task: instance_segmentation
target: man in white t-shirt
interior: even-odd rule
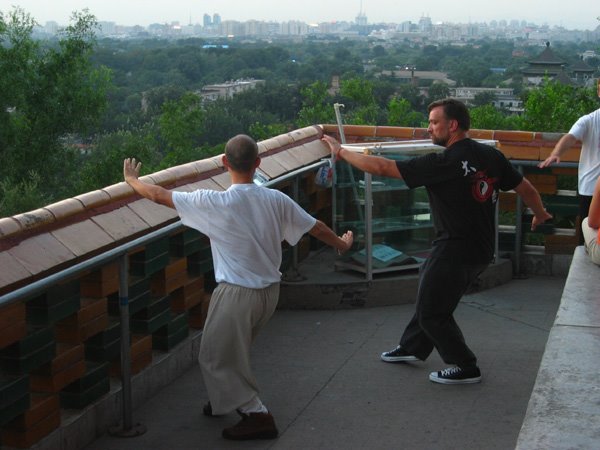
[[[245,135],[238,135],[227,141],[223,162],[231,177],[232,186],[224,192],[202,189],[191,192],[173,192],[156,185],[144,183],[138,179],[141,164],[132,159],[124,160],[124,180],[139,194],[157,203],[176,209],[184,225],[194,228],[210,238],[217,286],[212,295],[201,343],[199,360],[210,402],[202,409],[206,416],[221,415],[237,410],[242,418],[240,422],[223,430],[223,438],[236,440],[277,438],[278,432],[273,417],[258,397],[258,386],[250,366],[250,347],[253,340],[272,315],[278,302],[282,253],[281,244],[284,240],[293,246],[307,232],[342,253],[348,250],[354,241],[350,231],[339,237],[324,223],[312,217],[282,192],[258,186],[253,183],[254,172],[260,163],[256,141]]]
[[[600,108],[578,119],[567,134],[563,135],[547,158],[537,166],[543,168],[547,167],[554,163],[559,163],[561,155],[574,145],[578,140],[582,142],[578,170],[579,217],[580,221],[587,217],[596,181],[600,175]],[[600,80],[598,80],[598,95],[600,98]],[[583,243],[582,235],[579,243]]]

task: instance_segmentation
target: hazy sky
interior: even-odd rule
[[[99,21],[112,21],[122,25],[147,25],[151,23],[170,23],[177,20],[183,25],[190,23],[201,23],[203,14],[219,13],[223,20],[272,20],[276,21],[299,20],[309,23],[333,21],[353,21],[362,7],[370,22],[399,22],[408,21],[417,22],[422,15],[430,17],[433,22],[479,22],[506,19],[524,20],[538,24],[561,25],[570,29],[595,29],[600,23],[600,0],[572,0],[567,3],[550,0],[460,0],[451,1],[433,0],[423,2],[392,0],[360,0],[303,0],[299,1],[275,0],[117,0],[0,0],[0,10],[4,15],[15,6],[19,6],[29,13],[42,25],[47,21],[53,20],[62,25],[67,23],[73,11],[80,11],[87,7]]]

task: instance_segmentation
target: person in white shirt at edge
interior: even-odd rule
[[[578,168],[579,222],[588,216],[596,181],[600,175],[600,108],[591,113],[580,117],[566,134],[558,141],[550,155],[542,162],[537,166],[541,168],[545,168],[555,163],[560,163],[562,155],[578,141],[582,142]],[[600,80],[598,80],[597,91],[600,98]],[[584,235],[580,234],[580,244],[584,243],[583,236]]]
[[[138,194],[157,203],[176,209],[183,224],[199,231],[210,238],[216,280],[218,284],[212,295],[200,347],[199,360],[209,399],[202,412],[208,416],[224,415],[236,409],[242,419],[236,425],[223,429],[223,438],[237,440],[277,438],[278,432],[273,417],[258,397],[259,389],[251,368],[250,359],[251,343],[272,315],[278,302],[281,274],[279,270],[282,259],[281,242],[285,241],[294,246],[306,232],[336,249],[339,254],[346,252],[353,244],[353,234],[350,230],[339,237],[327,225],[311,216],[282,192],[255,185],[252,178],[260,162],[257,143],[249,136],[237,135],[227,142],[222,160],[231,178],[232,185],[225,191],[201,189],[191,192],[176,192],[138,180],[141,164],[132,158],[124,159],[124,179]]]

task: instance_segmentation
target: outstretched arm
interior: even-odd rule
[[[335,139],[325,134],[322,139],[330,148],[334,158],[343,160],[362,171],[376,175],[402,179],[402,176],[397,167],[395,161],[381,157],[356,153],[343,148],[343,146]]]
[[[545,209],[542,203],[541,198],[538,192],[525,177],[521,182],[514,190],[523,200],[526,205],[533,211],[534,215],[531,226],[532,232],[539,225],[552,218],[552,216]]]
[[[543,168],[547,167],[552,164],[560,162],[560,158],[562,154],[576,143],[577,139],[574,135],[568,133],[563,135],[559,141],[558,141],[550,155],[542,162],[538,164],[538,167]]]
[[[353,243],[353,231],[348,231],[341,236],[337,236],[334,231],[321,221],[317,220],[316,224],[309,230],[309,234],[329,245],[337,250],[338,254],[341,254],[349,250]]]
[[[135,158],[128,158],[124,160],[123,171],[124,179],[134,190],[138,194],[156,203],[167,206],[171,208],[175,208],[172,198],[172,192],[160,186],[142,182],[139,178],[139,174],[141,166],[141,162],[136,162]]]

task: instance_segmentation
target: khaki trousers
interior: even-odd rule
[[[202,336],[199,355],[199,361],[212,409],[214,415],[221,415],[233,411],[258,396],[259,389],[250,365],[250,346],[259,332],[269,320],[276,308],[279,296],[279,283],[274,284],[263,289],[252,289],[220,282],[212,294],[209,309]]]
[[[582,222],[581,226],[584,239],[585,245],[586,250],[592,261],[593,262],[600,265],[600,247],[597,241],[598,234],[598,230],[590,227],[588,224],[588,218],[586,217]]]

